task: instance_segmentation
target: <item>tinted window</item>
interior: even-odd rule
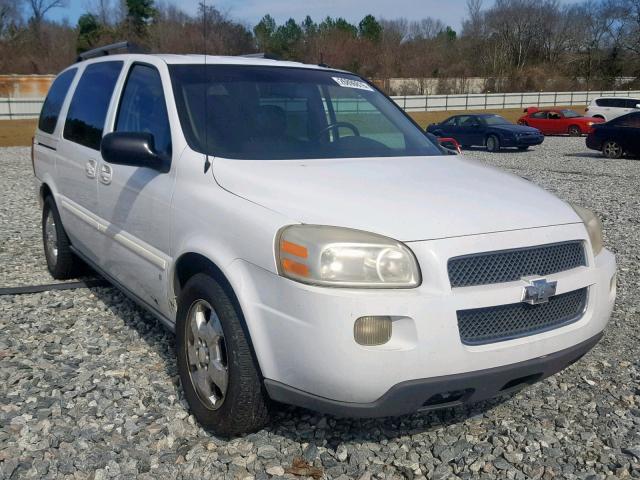
[[[637,108],[637,105],[640,104],[640,100],[636,99],[629,99],[625,101],[626,105],[626,108]]]
[[[218,65],[170,65],[170,70],[173,88],[181,124],[190,146],[195,150],[226,158],[266,160],[273,159],[299,159],[441,155],[441,150],[388,98],[357,76],[342,72],[299,68]]]
[[[640,128],[640,114],[634,114],[629,114],[619,118],[613,122],[616,126],[621,127],[636,128]]]
[[[166,156],[171,155],[171,133],[161,79],[157,70],[152,67],[138,64],[132,67],[129,74],[120,102],[116,123],[115,131],[130,132],[141,132],[153,134],[155,146],[157,152]]]
[[[456,124],[458,117],[451,117],[443,122],[442,125],[449,126],[453,126]]]
[[[547,112],[542,111],[531,114],[531,117],[537,119],[546,119],[547,117]]]
[[[95,150],[99,150],[110,100],[123,63],[119,61],[97,63],[87,66],[77,86],[68,111],[64,129],[64,138],[86,146]]]
[[[56,78],[51,87],[43,105],[39,120],[38,128],[42,131],[48,133],[53,133],[63,104],[70,86],[78,69],[71,69],[62,73]]]
[[[597,105],[603,107],[610,107],[614,106],[614,99],[597,99],[596,102]]]
[[[497,125],[508,125],[512,123],[499,115],[485,115],[479,118],[482,118],[486,125],[492,126]]]
[[[459,117],[458,118],[458,125],[461,127],[471,127],[475,126],[479,124],[478,120],[473,116],[461,116]]]

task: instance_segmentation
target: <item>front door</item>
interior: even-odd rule
[[[151,306],[163,312],[168,312],[167,281],[167,271],[170,255],[171,223],[170,207],[175,177],[175,167],[165,174],[149,168],[112,164],[100,159],[98,178],[98,194],[100,214],[106,226],[101,255],[103,269],[120,283]],[[123,87],[113,125],[116,132],[143,132],[153,135],[156,151],[170,159],[172,155],[171,131],[161,77],[157,67],[148,64],[132,63]]]

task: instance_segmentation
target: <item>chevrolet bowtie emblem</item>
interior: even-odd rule
[[[550,282],[543,278],[530,278],[526,277],[521,279],[529,285],[524,286],[521,301],[533,305],[545,303],[556,293],[557,281],[550,281]]]

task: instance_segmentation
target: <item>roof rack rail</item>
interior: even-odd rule
[[[127,53],[144,53],[143,49],[134,43],[127,41],[120,42],[95,48],[79,54],[76,61],[79,62],[89,59],[113,54],[114,51],[121,50],[126,50]]]
[[[260,53],[252,53],[240,55],[241,57],[252,58],[260,58],[274,60],[281,60],[281,58],[276,55],[262,52]]]

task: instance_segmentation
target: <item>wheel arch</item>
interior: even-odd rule
[[[195,251],[188,251],[181,254],[174,263],[172,275],[172,290],[173,294],[177,300],[182,290],[190,278],[197,274],[201,273],[209,275],[218,282],[230,299],[237,313],[241,323],[241,326],[249,344],[253,358],[261,379],[264,378],[260,363],[247,321],[243,312],[241,303],[231,281],[218,264],[205,255]]]

